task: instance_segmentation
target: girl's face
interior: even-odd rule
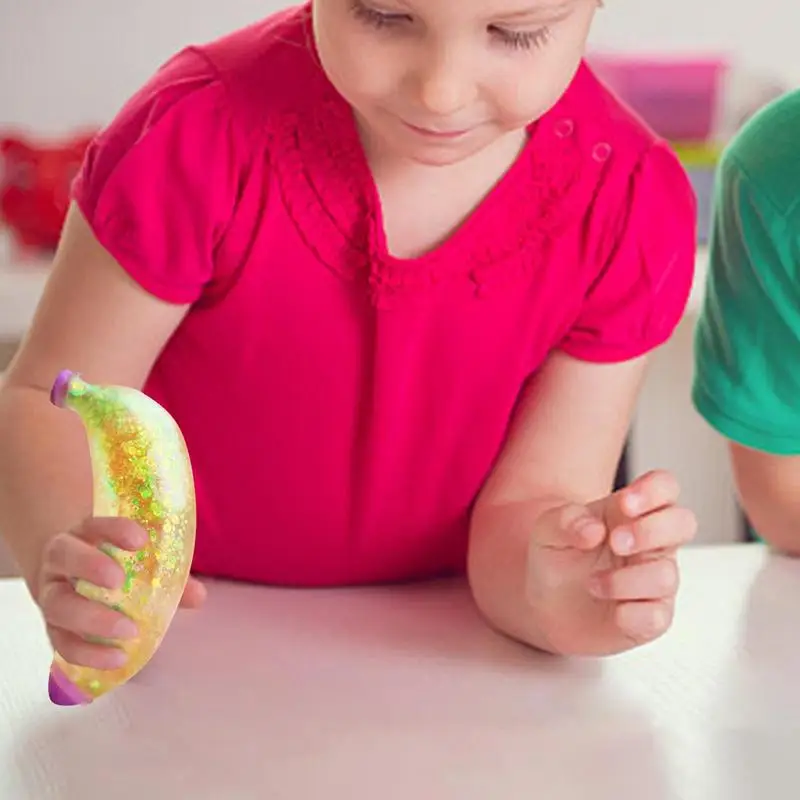
[[[369,145],[426,164],[448,164],[458,162],[508,134],[516,135],[553,106],[567,88],[581,60],[598,0],[313,0],[314,34],[321,62],[332,84],[353,107]]]

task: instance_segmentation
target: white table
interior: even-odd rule
[[[543,656],[493,634],[476,615],[463,585],[455,582],[397,588],[332,591],[294,591],[216,584],[202,613],[180,614],[157,656],[135,681],[85,709],[51,706],[46,689],[50,654],[36,613],[19,581],[0,582],[0,797],[4,800],[142,800],[250,798],[285,800],[693,800],[796,800],[800,735],[800,564],[768,555],[757,544],[687,550],[682,557],[685,580],[673,631],[655,644],[609,660],[571,662]]]

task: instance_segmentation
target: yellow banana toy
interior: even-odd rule
[[[55,705],[83,705],[127,682],[143,668],[156,652],[175,614],[189,576],[195,546],[196,506],[192,468],[184,439],[176,422],[159,404],[141,392],[128,387],[91,385],[67,370],[59,374],[51,390],[52,404],[78,413],[87,434],[93,477],[93,514],[97,517],[117,516],[129,518],[142,526],[149,533],[150,545],[133,554],[110,546],[103,547],[125,570],[126,579],[121,589],[112,591],[78,580],[74,588],[81,596],[106,604],[129,616],[139,627],[138,639],[112,643],[124,649],[128,658],[123,668],[102,671],[68,663],[56,652],[50,671],[49,696]]]

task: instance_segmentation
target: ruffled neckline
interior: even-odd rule
[[[522,279],[546,260],[551,240],[572,217],[575,204],[567,201],[580,175],[581,157],[571,121],[558,106],[528,127],[528,139],[517,159],[463,224],[438,246],[416,258],[396,258],[388,252],[383,228],[380,199],[363,148],[352,109],[315,64],[319,85],[274,120],[271,139],[272,162],[287,210],[306,244],[329,269],[347,280],[366,279],[373,304],[382,308],[426,295],[435,288],[465,282],[480,296],[496,285]]]

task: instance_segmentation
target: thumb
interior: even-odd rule
[[[538,546],[560,549],[573,549],[590,550],[600,545],[606,534],[606,528],[601,517],[589,507],[579,504],[566,504],[543,512],[535,527],[534,541]]]
[[[597,518],[603,521],[608,530],[612,530],[630,521],[631,517],[628,513],[626,505],[630,490],[628,486],[607,496],[590,503],[587,511]]]
[[[190,577],[187,583],[182,597],[180,603],[180,608],[191,609],[199,609],[204,603],[207,595],[207,591],[204,585],[195,578]]]

